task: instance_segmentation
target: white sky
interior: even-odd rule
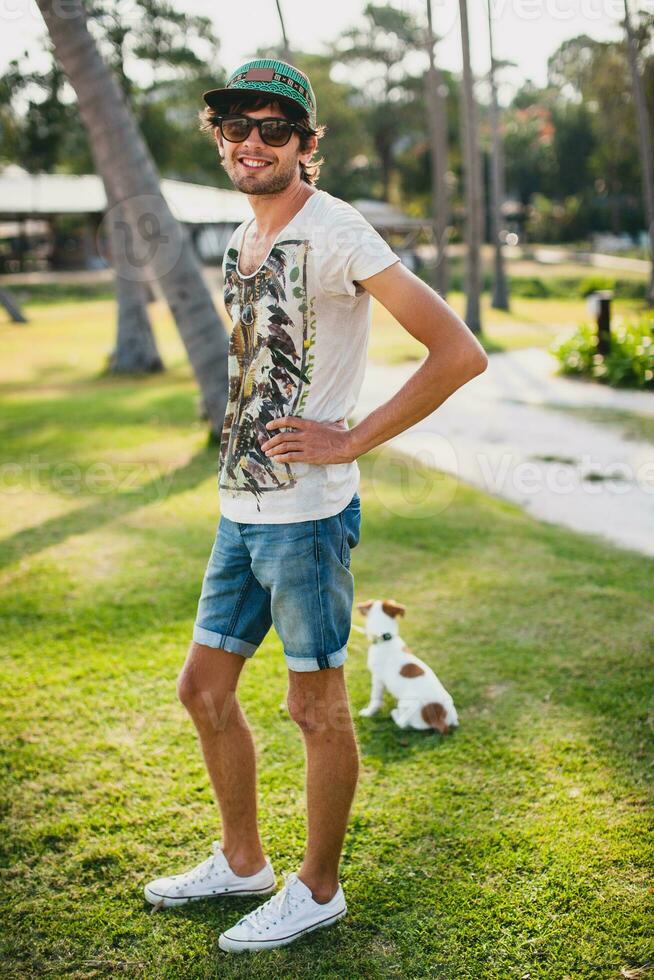
[[[504,103],[524,79],[529,78],[539,85],[545,83],[547,59],[564,39],[584,33],[599,39],[617,39],[621,32],[619,21],[623,10],[623,0],[490,0],[493,19],[496,58],[514,61],[518,67],[504,71],[500,99]],[[229,0],[176,0],[175,6],[211,18],[221,41],[220,60],[225,69],[231,70],[247,59],[257,48],[278,40],[279,32],[275,0]],[[324,43],[360,20],[366,0],[281,0],[290,44],[304,50],[321,51]],[[0,72],[15,57],[28,49],[38,66],[39,42],[44,30],[35,0],[0,0]],[[440,63],[444,68],[459,71],[461,62],[458,22],[458,0],[432,0],[435,30],[444,38],[438,48]],[[473,68],[478,75],[486,73],[488,62],[486,0],[468,0]],[[424,16],[425,0],[396,0],[395,7]],[[638,8],[654,12],[654,0],[630,0],[632,12]],[[423,60],[417,55],[416,70],[422,68]]]

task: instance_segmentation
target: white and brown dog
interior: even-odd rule
[[[372,676],[371,702],[358,713],[367,717],[375,715],[382,706],[385,688],[397,699],[397,705],[390,713],[399,728],[432,729],[446,735],[451,727],[459,725],[457,714],[452,698],[429,666],[413,654],[400,637],[397,616],[404,615],[406,607],[394,600],[370,600],[357,604],[357,608],[366,618],[365,632],[370,642],[367,664]]]

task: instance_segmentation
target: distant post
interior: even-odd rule
[[[609,290],[599,290],[589,295],[588,300],[588,304],[591,311],[596,320],[598,341],[597,349],[599,354],[606,355],[611,351],[611,301],[614,295],[613,291]]]

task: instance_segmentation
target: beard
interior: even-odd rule
[[[262,170],[251,173],[243,173],[238,167],[237,161],[232,157],[233,162],[228,162],[225,158],[221,158],[221,164],[236,189],[247,194],[255,195],[274,194],[286,189],[295,177],[298,169],[298,159],[291,159],[283,163],[278,162]]]

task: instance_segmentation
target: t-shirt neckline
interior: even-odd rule
[[[238,257],[236,263],[236,271],[240,279],[244,280],[248,280],[253,278],[261,272],[279,239],[297,220],[313,200],[322,193],[319,188],[310,195],[299,210],[277,234],[267,254],[261,264],[253,273],[246,275],[242,274],[239,267],[242,247],[245,237],[250,226],[256,218],[252,217],[241,233],[238,245]]]

